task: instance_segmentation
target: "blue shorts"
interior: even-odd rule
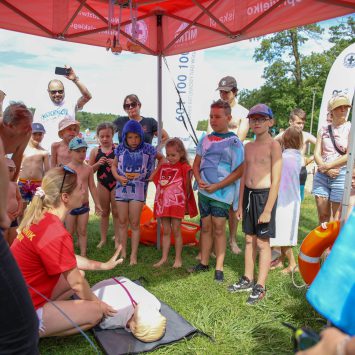
[[[326,198],[332,202],[338,203],[342,202],[343,195],[345,183],[346,167],[340,169],[340,172],[338,176],[334,178],[331,178],[327,175],[321,172],[317,172],[314,177],[312,193],[313,195]]]
[[[214,217],[222,217],[228,219],[229,215],[230,205],[226,203],[221,202],[208,197],[200,193],[198,193],[198,202],[200,213],[200,217],[202,218],[206,217],[210,215]]]

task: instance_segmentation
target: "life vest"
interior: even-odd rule
[[[321,266],[320,262],[321,256],[328,247],[332,246],[337,237],[339,233],[340,227],[340,221],[335,221],[327,224],[327,230],[320,226],[311,231],[302,242],[298,259],[299,269],[302,277],[306,284],[310,285],[319,271]]]

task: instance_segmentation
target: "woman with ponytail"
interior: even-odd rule
[[[84,195],[80,183],[74,170],[65,166],[49,170],[42,181],[42,187],[38,188],[30,206],[26,210],[25,215],[19,227],[19,234],[12,245],[11,249],[28,286],[31,298],[39,319],[39,337],[71,335],[79,331],[62,315],[58,308],[66,314],[73,322],[84,330],[95,326],[103,317],[115,315],[116,311],[111,307],[97,298],[91,290],[88,283],[79,269],[74,251],[72,236],[68,233],[63,224],[64,219],[69,211],[82,205]],[[81,299],[75,301],[70,298],[74,293]]]

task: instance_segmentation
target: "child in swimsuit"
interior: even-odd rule
[[[70,141],[69,145],[71,160],[69,164],[63,167],[66,169],[70,169],[76,172],[82,185],[82,190],[84,195],[83,204],[81,207],[71,210],[65,221],[66,228],[72,236],[76,230],[79,239],[80,255],[85,257],[87,249],[87,227],[89,216],[89,197],[88,192],[90,191],[95,204],[95,213],[100,216],[102,212],[96,186],[94,180],[93,171],[92,167],[84,163],[88,146],[84,139],[76,137]]]
[[[92,166],[93,172],[97,172],[97,177],[98,185],[97,187],[100,203],[103,210],[100,224],[101,240],[96,248],[100,248],[106,244],[110,213],[112,210],[112,216],[115,234],[115,247],[117,248],[120,243],[118,236],[118,212],[115,200],[115,191],[116,181],[112,174],[111,169],[112,163],[115,156],[114,152],[115,148],[113,141],[114,127],[112,123],[108,122],[98,124],[96,131],[96,135],[101,145],[91,150],[88,164]]]

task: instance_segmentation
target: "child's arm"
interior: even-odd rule
[[[17,181],[21,168],[22,159],[23,159],[24,152],[31,137],[31,131],[29,132],[21,138],[22,140],[22,142],[20,146],[18,146],[16,150],[11,157],[14,162],[16,167],[16,171],[12,181]]]
[[[51,168],[53,168],[57,166],[57,150],[58,146],[57,143],[53,143],[51,146],[51,160],[50,164]]]
[[[166,162],[164,155],[159,152],[157,152],[156,157],[157,161],[158,159],[158,164],[156,168],[154,170],[149,177],[148,181],[153,181],[154,177],[162,164]]]
[[[224,179],[216,183],[208,185],[205,189],[208,193],[212,193],[229,185],[233,183],[243,175],[244,163],[242,163]]]
[[[269,193],[267,201],[263,211],[258,220],[258,224],[267,223],[271,220],[271,212],[277,199],[280,182],[281,177],[282,161],[282,151],[280,146],[278,142],[273,141],[271,144],[271,184]]]
[[[205,189],[209,184],[202,180],[200,173],[200,166],[202,158],[200,155],[196,155],[193,164],[192,170],[196,181],[200,189]]]
[[[118,166],[118,162],[117,157],[115,157],[112,164],[111,170],[113,175],[115,179],[121,183],[122,185],[126,185],[128,180],[126,177],[122,176],[120,176],[117,172]]]
[[[94,173],[99,169],[100,165],[104,165],[106,161],[106,157],[101,157],[96,163],[95,160],[96,156],[98,152],[98,148],[96,146],[90,153],[89,160],[88,164],[92,167]]]
[[[241,178],[240,185],[239,197],[238,204],[238,208],[236,214],[236,216],[238,220],[242,220],[243,216],[243,199],[244,195],[245,179],[245,175],[247,170],[246,163],[247,165],[246,161],[244,164],[245,164],[243,171],[243,174]]]
[[[45,173],[50,169],[49,154],[47,153],[45,154],[44,155],[43,161],[43,165],[44,173]]]
[[[88,166],[89,171],[90,169],[88,180],[88,186],[94,202],[95,204],[95,214],[100,216],[102,213],[103,212],[100,203],[97,188],[94,181],[93,171],[92,167]]]

